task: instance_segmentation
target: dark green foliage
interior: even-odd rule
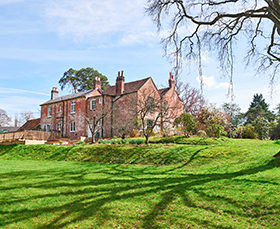
[[[278,118],[277,122],[271,122],[270,127],[270,137],[272,140],[279,139],[280,139],[280,119]]]
[[[254,128],[258,138],[261,139],[268,139],[269,137],[269,122],[263,117],[257,117],[252,123],[252,125]]]
[[[96,70],[92,69],[94,68],[86,67],[88,68],[83,68],[79,70],[76,70],[71,68],[67,71],[64,73],[63,77],[60,78],[59,83],[60,84],[62,91],[65,87],[66,86],[70,86],[70,88],[72,88],[75,93],[89,90],[93,88],[93,81],[96,76],[100,76],[102,90],[104,90],[110,86],[107,77],[103,75]]]
[[[246,118],[246,124],[250,124],[258,117],[262,117],[270,121],[274,120],[275,118],[274,114],[269,110],[269,106],[265,101],[262,94],[255,94],[252,101],[250,106],[248,110],[244,115]]]
[[[128,142],[130,144],[135,144],[140,145],[141,144],[145,144],[145,140],[143,139],[129,139]]]

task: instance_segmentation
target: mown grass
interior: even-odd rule
[[[44,147],[34,146],[26,148],[24,146],[0,147],[0,227],[5,228],[280,228],[280,168],[276,164],[272,155],[279,151],[279,145],[271,141],[247,140],[228,140],[224,143],[205,145],[158,145],[133,147],[129,146],[102,146]],[[162,166],[155,166],[151,164],[170,164]],[[93,163],[88,161],[98,161],[104,163]],[[125,155],[130,152],[129,156]]]

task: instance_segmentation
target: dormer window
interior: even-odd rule
[[[76,102],[74,101],[71,102],[71,107],[70,111],[71,113],[75,113],[76,109]]]

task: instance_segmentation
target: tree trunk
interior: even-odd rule
[[[145,136],[145,144],[149,144],[149,136]]]

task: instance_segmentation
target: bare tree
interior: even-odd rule
[[[22,124],[23,124],[30,120],[34,118],[34,116],[33,112],[29,111],[24,111],[20,113],[20,117],[19,119]]]
[[[206,104],[206,102],[204,98],[199,90],[191,87],[188,83],[184,84],[181,82],[176,86],[176,90],[179,96],[183,102],[184,108],[184,112],[186,112],[194,116],[196,116]]]
[[[280,0],[254,0],[250,1],[246,0],[148,0],[147,13],[152,16],[157,25],[159,31],[163,31],[167,36],[162,40],[166,54],[174,60],[175,71],[177,76],[182,63],[182,59],[186,58],[198,60],[199,66],[199,73],[202,82],[202,65],[201,61],[202,49],[213,51],[217,54],[222,69],[225,75],[230,75],[230,83],[232,84],[234,48],[235,41],[247,39],[248,49],[245,57],[248,64],[253,59],[259,63],[259,70],[266,70],[271,69],[271,78],[272,82],[279,71],[280,61],[279,38],[280,32]]]
[[[155,130],[157,131],[161,131],[168,126],[173,128],[173,122],[176,117],[176,107],[172,107],[168,105],[164,99],[155,91],[146,89],[139,93],[139,98],[137,102],[137,114],[139,122],[139,127],[145,138],[145,143],[147,144],[149,143],[149,139],[152,134]]]
[[[9,125],[11,121],[11,119],[8,115],[6,111],[2,109],[0,109],[0,126],[3,126],[1,127]]]
[[[92,137],[92,143],[95,143],[96,141],[96,134],[103,130],[102,129],[104,119],[109,113],[108,111],[104,112],[103,110],[103,112],[99,114],[95,114],[91,116],[85,116],[85,119],[88,125],[88,127],[91,133]]]

